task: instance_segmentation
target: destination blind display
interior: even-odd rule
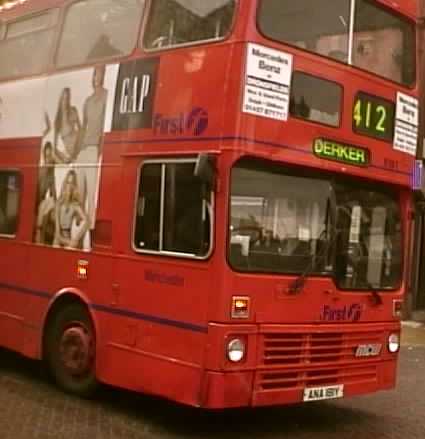
[[[352,118],[353,128],[354,132],[381,140],[388,141],[392,141],[394,133],[394,127],[395,105],[393,102],[374,96],[369,95],[361,92],[357,94],[354,104]]]
[[[330,140],[318,138],[314,142],[313,151],[316,156],[320,158],[340,162],[357,166],[367,166],[370,162],[370,153],[367,149],[340,143]]]

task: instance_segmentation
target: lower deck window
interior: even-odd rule
[[[309,173],[305,170],[288,169],[263,162],[247,159],[239,161],[232,171],[231,194],[230,202],[229,261],[232,267],[238,271],[286,274],[300,274],[305,273],[332,276],[340,288],[353,290],[394,289],[399,287],[402,275],[402,225],[400,205],[396,192],[393,188],[323,173]]]
[[[0,171],[0,235],[14,236],[16,234],[18,221],[18,213],[20,190],[19,174],[14,171]]]
[[[144,251],[182,254],[198,257],[205,257],[209,252],[211,240],[211,196],[204,185],[194,174],[195,161],[184,161],[172,163],[147,163],[142,167],[140,179],[136,211],[134,239],[134,246],[137,251]]]

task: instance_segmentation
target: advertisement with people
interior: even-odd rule
[[[53,76],[48,81],[43,120],[44,124],[40,154],[40,159],[34,240],[40,244],[56,246],[74,249],[91,250],[91,233],[95,225],[97,198],[100,175],[104,131],[110,131],[118,66],[108,66],[100,65],[93,68]]]

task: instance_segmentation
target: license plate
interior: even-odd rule
[[[335,386],[313,387],[304,389],[304,396],[303,398],[304,402],[324,400],[331,399],[342,398],[344,394],[344,385],[333,385]]]

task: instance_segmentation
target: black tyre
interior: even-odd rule
[[[47,328],[45,339],[45,359],[50,373],[57,385],[67,392],[83,397],[91,397],[98,386],[95,374],[95,360],[96,344],[94,326],[86,307],[78,303],[73,303],[60,308],[52,317],[51,321]]]

